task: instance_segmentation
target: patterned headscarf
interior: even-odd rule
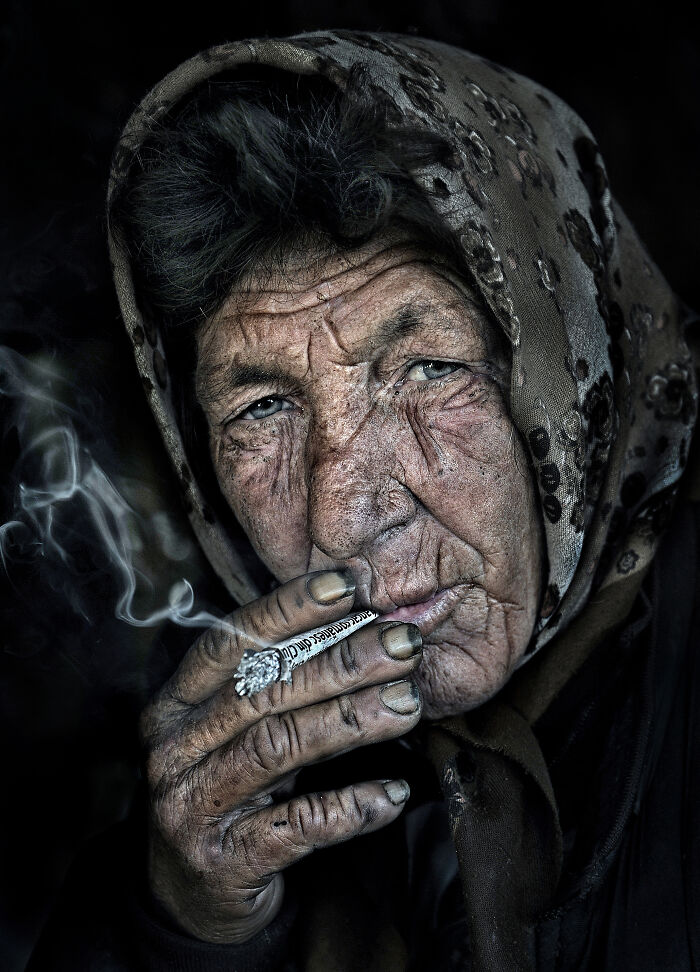
[[[427,188],[438,215],[460,239],[466,262],[485,301],[509,339],[512,348],[511,413],[532,458],[544,521],[549,573],[535,643],[537,649],[570,624],[595,590],[608,587],[648,566],[666,522],[686,457],[696,413],[695,376],[683,331],[686,314],[610,194],[605,167],[589,130],[571,109],[542,87],[479,57],[441,43],[389,34],[340,31],[305,34],[288,39],[232,42],[200,53],[169,74],[143,101],[127,125],[114,157],[109,194],[126,178],[138,148],[165,114],[197,85],[221,72],[248,65],[263,65],[300,74],[321,74],[343,88],[353,68],[362,64],[369,92],[386,106],[388,121],[431,130],[449,141],[455,150],[448,164],[433,164],[412,173],[417,183]],[[204,500],[177,425],[161,335],[137,306],[128,255],[115,237],[109,238],[119,300],[150,404],[181,483],[194,529],[207,556],[233,597],[244,603],[259,595],[234,545]]]

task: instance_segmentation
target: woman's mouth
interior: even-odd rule
[[[418,626],[424,639],[443,623],[453,610],[457,602],[461,600],[469,584],[460,584],[455,586],[441,590],[427,600],[411,604],[404,605],[387,614],[382,615],[379,620],[383,622],[390,621],[410,622]]]

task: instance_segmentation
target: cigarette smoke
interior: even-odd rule
[[[210,610],[196,607],[193,585],[183,573],[195,549],[166,511],[160,509],[152,488],[146,483],[116,476],[119,488],[95,459],[94,451],[84,443],[94,434],[86,420],[86,402],[77,407],[70,403],[73,391],[55,361],[30,359],[6,347],[0,347],[0,397],[5,427],[12,431],[12,473],[4,456],[3,491],[9,495],[10,517],[0,525],[0,558],[11,583],[18,568],[32,568],[33,585],[58,592],[78,615],[90,623],[95,607],[85,595],[86,579],[103,570],[111,579],[110,590],[115,590],[113,612],[118,619],[138,627],[158,626],[167,620],[184,627],[209,627],[221,618]],[[146,515],[136,507],[145,501],[150,510]],[[164,591],[161,575],[171,579]]]

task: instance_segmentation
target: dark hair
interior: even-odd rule
[[[402,226],[418,239],[441,252],[470,279],[457,239],[431,206],[431,192],[444,198],[448,188],[438,179],[430,191],[414,182],[411,172],[432,163],[452,164],[454,151],[448,141],[420,126],[407,128],[384,92],[373,86],[360,69],[351,69],[343,90],[322,76],[299,76],[273,69],[246,68],[245,75],[229,72],[200,86],[169,115],[143,145],[110,205],[111,230],[130,254],[137,300],[144,317],[162,331],[183,441],[207,498],[233,538],[244,538],[219,490],[207,447],[206,423],[193,390],[195,328],[182,326],[203,321],[218,310],[234,287],[243,288],[246,276],[278,272],[290,247],[303,247],[322,259],[339,249],[352,250],[386,228]],[[247,566],[263,588],[272,579],[252,560]]]
[[[251,272],[273,272],[291,245],[302,245],[326,256],[335,249],[353,249],[390,224],[407,224],[420,237],[457,257],[456,243],[430,205],[428,194],[413,181],[410,171],[453,154],[448,141],[424,129],[388,126],[389,101],[377,91],[370,95],[363,71],[351,71],[344,91],[321,76],[299,76],[276,70],[249,68],[243,77],[230,72],[200,86],[165,120],[141,148],[129,174],[111,202],[110,225],[130,254],[139,306],[160,326],[168,329],[207,318],[221,306],[229,292]]]

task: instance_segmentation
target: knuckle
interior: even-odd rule
[[[362,801],[353,786],[346,789],[317,793],[311,793],[297,797],[289,803],[286,818],[272,823],[271,833],[278,843],[308,850],[324,845],[337,843],[362,833],[373,825],[380,815],[378,809],[370,802]]]
[[[321,679],[335,689],[344,689],[357,682],[362,673],[356,645],[352,639],[344,639],[318,657],[317,664]],[[309,676],[313,677],[314,672],[312,663],[300,667],[297,671],[302,672],[307,669]]]
[[[227,636],[223,635],[212,627],[206,630],[200,637],[197,642],[197,647],[200,655],[205,662],[216,665],[220,663],[223,653],[222,649],[228,640]]]
[[[271,620],[277,625],[281,624],[287,627],[294,621],[293,612],[291,612],[282,588],[277,588],[271,595],[268,602],[268,609]]]
[[[190,717],[193,707],[183,700],[178,694],[174,680],[169,680],[147,703],[141,711],[138,722],[139,739],[142,746],[147,747],[160,746],[174,734],[177,734],[182,725]]]
[[[245,733],[241,739],[239,745],[231,754],[232,771],[242,778],[251,777],[250,768],[267,771],[269,767],[269,749],[261,729],[256,726]]]
[[[284,706],[287,701],[290,685],[285,682],[274,682],[261,691],[241,699],[236,696],[236,703],[245,705],[249,713],[259,717],[264,716]],[[303,667],[296,671],[302,671]]]
[[[358,827],[360,833],[368,827],[378,818],[379,814],[376,808],[373,804],[361,801],[358,796],[356,791],[353,787],[349,792],[345,794],[346,810],[348,816]]]
[[[232,719],[231,707],[224,704],[223,700],[215,699],[206,712],[204,719],[193,718],[187,728],[187,733],[182,733],[182,747],[186,743],[186,754],[190,761],[195,761],[203,758],[210,752],[215,751],[222,742],[228,739],[235,730],[235,723]]]
[[[260,717],[271,710],[269,688],[265,688],[263,691],[244,697],[242,703],[251,715]]]
[[[338,645],[338,649],[335,654],[335,658],[341,680],[346,681],[352,680],[357,677],[359,670],[359,666],[355,646],[352,639],[345,639]]]
[[[324,668],[324,674],[334,685],[340,688],[360,684],[372,675],[381,674],[387,662],[391,663],[384,651],[378,652],[369,631],[362,631],[345,639],[319,657]]]
[[[274,699],[282,706],[291,703],[294,696],[304,697],[318,689],[319,681],[325,682],[322,666],[324,662],[320,658],[313,659],[293,670],[290,683],[284,682],[275,683],[270,687],[274,692]]]
[[[289,822],[291,827],[291,838],[295,837],[303,843],[308,843],[318,838],[320,832],[326,829],[329,822],[327,809],[322,798],[319,794],[309,794],[296,798],[290,806]]]
[[[170,728],[159,725],[143,740],[143,763],[146,780],[151,790],[158,786],[165,786],[176,780],[178,774],[182,769],[186,761],[186,754],[182,752],[180,732],[175,728]]]
[[[143,763],[145,778],[151,791],[159,787],[169,786],[172,781],[176,779],[181,763],[177,742],[177,737],[164,736],[152,745],[146,745],[143,755]]]
[[[243,746],[247,758],[262,769],[269,772],[278,768],[299,753],[301,746],[298,727],[294,712],[288,712],[278,716],[271,716],[258,723],[245,735]]]
[[[248,636],[255,640],[257,635],[263,635],[268,628],[272,626],[276,628],[291,626],[294,618],[283,592],[282,588],[278,588],[267,596],[256,601],[247,607],[244,616],[244,627]]]
[[[358,710],[354,700],[348,695],[336,697],[336,703],[341,722],[356,733],[361,737],[365,736],[365,731],[358,716]]]
[[[353,787],[346,790],[335,790],[322,793],[313,793],[295,798],[289,805],[288,824],[280,835],[280,839],[313,847],[323,843],[333,843],[364,831],[372,825],[379,815],[377,810],[372,804],[361,801]]]

